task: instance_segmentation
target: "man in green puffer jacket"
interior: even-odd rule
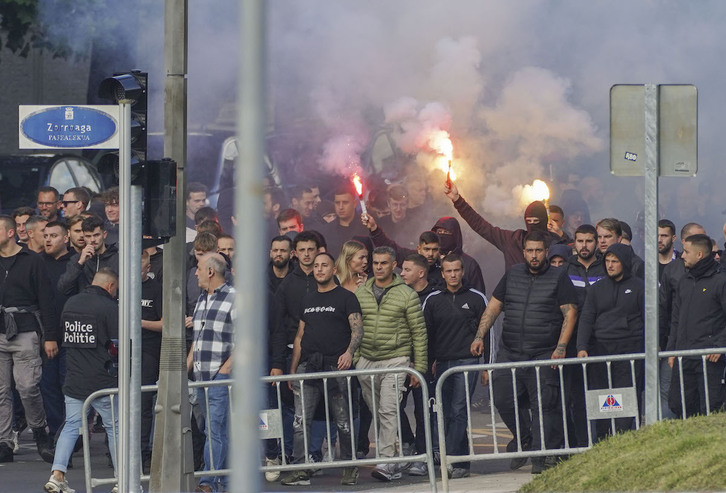
[[[364,330],[363,340],[355,356],[355,364],[358,369],[393,368],[408,367],[412,362],[414,368],[422,374],[427,371],[427,334],[423,315],[417,293],[405,284],[401,277],[394,273],[396,254],[391,247],[379,247],[374,250],[372,263],[374,276],[355,292],[361,306]],[[360,379],[363,397],[371,410],[377,412],[379,426],[378,441],[379,456],[384,457],[394,457],[397,432],[397,411],[403,391],[406,374],[402,372],[377,375],[372,379],[366,376]],[[372,472],[374,478],[385,481],[402,478],[400,464],[385,464],[378,464]],[[412,376],[410,386],[417,387],[421,384]],[[376,406],[374,410],[374,391]]]

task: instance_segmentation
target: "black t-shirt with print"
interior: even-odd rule
[[[355,313],[361,313],[360,305],[355,295],[346,289],[336,286],[333,290],[322,293],[315,291],[306,295],[303,301],[303,310],[302,319],[305,324],[304,334],[301,342],[302,350],[301,361],[306,361],[311,354],[318,352],[322,354],[326,363],[334,361],[347,350],[350,343],[351,335],[350,325],[348,319],[349,315]]]

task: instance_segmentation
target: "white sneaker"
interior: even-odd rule
[[[379,464],[375,467],[371,473],[371,476],[381,481],[389,482],[395,480],[402,479],[402,474],[398,464],[392,463],[390,464]]]
[[[52,473],[50,477],[44,487],[44,491],[51,493],[75,493],[75,490],[70,488],[66,479],[65,478],[61,481],[56,480]]]
[[[426,462],[414,462],[408,471],[408,476],[428,476],[428,468]]]
[[[277,482],[280,478],[280,471],[267,471],[264,473],[266,482]],[[265,458],[265,466],[273,466],[280,465],[281,461],[279,457],[274,459]]]

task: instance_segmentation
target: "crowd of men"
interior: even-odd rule
[[[270,248],[268,275],[268,373],[272,375],[383,369],[371,378],[332,378],[325,390],[309,381],[269,387],[269,407],[281,407],[285,440],[265,441],[265,465],[280,465],[282,457],[311,467],[282,474],[268,470],[266,480],[287,485],[309,485],[329,435],[336,436],[341,459],[367,458],[373,433],[380,461],[370,474],[381,482],[408,475],[428,475],[426,462],[403,463],[386,458],[425,453],[423,384],[432,396],[435,383],[447,369],[484,362],[514,362],[637,353],[644,350],[644,263],[630,244],[634,234],[626,222],[604,217],[592,225],[582,198],[559,207],[535,201],[524,210],[524,228],[509,230],[492,225],[461,196],[455,183],[445,183],[442,192],[429,194],[424,183],[413,180],[379,188],[369,194],[368,213],[359,214],[359,198],[349,183],[327,191],[314,184],[284,190],[269,187],[264,193],[265,239]],[[65,477],[77,447],[82,402],[95,390],[116,386],[114,355],[118,334],[116,295],[118,284],[118,189],[111,189],[94,199],[85,188],[72,188],[62,195],[50,186],[39,189],[36,204],[0,217],[0,267],[6,272],[0,284],[0,462],[12,462],[18,434],[30,426],[40,457],[53,464],[47,492],[72,492]],[[206,381],[230,379],[234,341],[234,239],[229,233],[236,219],[232,210],[208,207],[206,186],[191,182],[185,192],[188,251],[186,312],[187,368],[192,379]],[[558,449],[564,445],[564,412],[570,447],[589,444],[584,389],[634,386],[642,392],[643,364],[613,363],[610,368],[593,364],[585,383],[581,365],[566,365],[561,389],[557,367],[522,368],[514,372],[483,372],[480,381],[493,387],[494,405],[513,436],[507,451]],[[717,244],[699,224],[687,223],[680,228],[681,252],[675,250],[677,226],[665,218],[659,222],[660,350],[726,348],[726,281]],[[705,372],[700,357],[663,358],[660,371],[663,417],[683,417],[721,408],[724,403],[724,355],[717,352],[707,355]],[[142,384],[154,384],[158,380],[162,329],[162,248],[152,245],[142,253]],[[225,385],[212,387],[196,407],[192,423],[196,468],[213,471],[226,468],[229,392]],[[480,378],[457,372],[443,385],[445,436],[431,436],[435,448],[445,439],[449,455],[467,454],[467,406]],[[505,273],[489,295],[482,274],[493,266],[490,258],[482,265],[464,250],[461,221],[503,254]],[[141,461],[147,472],[151,461],[154,395],[146,393],[142,401]],[[108,438],[110,465],[115,463],[111,401],[98,398],[92,405]],[[597,421],[596,437],[633,428],[633,418]],[[202,478],[196,492],[226,491],[226,477],[211,474]],[[433,195],[449,201],[458,216],[431,217]],[[451,478],[468,477],[470,463],[460,461],[448,469]],[[533,474],[553,464],[554,456],[532,458]],[[342,485],[357,484],[358,468],[344,468]],[[413,420],[403,410],[409,396],[415,402]],[[528,459],[514,458],[510,467],[521,468]],[[414,367],[424,378],[422,382],[407,370]],[[326,430],[326,411],[336,429]],[[330,456],[336,443],[327,443]]]
[[[516,362],[639,353],[644,351],[644,261],[632,248],[633,233],[627,222],[607,217],[590,224],[586,202],[569,194],[569,209],[534,201],[524,211],[525,228],[510,231],[496,226],[483,217],[461,196],[455,183],[446,184],[443,191],[467,226],[504,254],[505,273],[487,299],[481,267],[463,248],[461,227],[457,217],[428,217],[426,191],[415,199],[401,183],[369,193],[368,214],[358,214],[356,192],[346,184],[329,194],[330,202],[321,199],[319,185],[295,187],[288,202],[281,190],[270,188],[264,195],[270,253],[268,292],[273,313],[269,327],[269,371],[273,375],[346,370],[351,359],[356,369],[388,368],[392,372],[359,379],[352,390],[342,381],[329,390],[331,422],[338,428],[341,459],[368,456],[371,414],[375,412],[380,462],[370,474],[383,482],[427,473],[426,463],[385,462],[387,457],[425,452],[423,413],[420,385],[428,385],[431,396],[437,379],[449,368],[485,362]],[[639,397],[643,389],[643,364],[638,360],[632,372],[630,363],[589,364],[586,383],[581,365],[565,365],[563,389],[557,367],[521,368],[514,373],[503,371],[482,374],[481,382],[493,385],[494,405],[513,436],[507,451],[555,450],[565,445],[564,412],[570,447],[588,446],[590,436],[584,389],[634,387]],[[697,223],[684,224],[680,232],[683,251],[675,250],[677,226],[667,219],[659,221],[660,351],[726,347],[726,280],[717,243]],[[269,394],[269,407],[282,407],[285,443],[267,440],[266,465],[279,465],[284,453],[295,463],[311,464],[309,468],[284,474],[268,471],[265,479],[285,485],[309,485],[326,433],[319,389],[312,381],[292,385],[293,395],[279,399],[273,387]],[[660,371],[663,417],[682,417],[720,409],[724,403],[724,356],[719,353],[707,355],[705,376],[700,357],[663,358]],[[478,379],[455,372],[443,386],[445,437],[432,436],[434,447],[444,438],[450,455],[467,455],[467,400],[472,398]],[[635,427],[634,418],[594,421],[594,439]],[[532,473],[538,473],[554,465],[556,455],[532,458]],[[451,478],[469,476],[469,463],[461,462],[448,469]],[[342,485],[356,484],[358,470],[349,467],[343,470]],[[413,395],[415,428],[403,409],[408,395]],[[412,367],[425,376],[425,383],[394,369]],[[529,459],[514,458],[510,467],[521,468]],[[402,443],[398,443],[397,413],[401,413]],[[351,425],[357,450],[350,450]],[[489,333],[502,313],[501,327]],[[344,397],[352,393],[352,410]]]
[[[118,306],[117,302],[119,255],[119,193],[116,187],[97,195],[82,187],[68,189],[62,196],[54,187],[41,187],[37,193],[37,203],[16,209],[10,216],[0,216],[0,266],[3,270],[0,292],[0,462],[12,462],[19,448],[18,437],[29,426],[41,458],[52,464],[51,475],[44,487],[47,492],[73,492],[65,477],[72,464],[72,455],[79,451],[83,402],[95,391],[117,386]],[[215,380],[228,377],[231,367],[234,289],[231,284],[231,259],[234,255],[234,239],[221,231],[215,210],[206,207],[207,189],[203,184],[191,183],[186,196],[186,221],[192,230],[188,263],[191,288],[187,305],[187,328],[188,370],[197,380]],[[162,247],[150,246],[141,252],[142,284],[142,384],[156,384],[159,374],[162,322]],[[204,428],[206,406],[196,406],[193,431],[196,469],[219,469],[225,467],[228,396],[226,387],[214,387],[209,393],[210,428]],[[108,444],[109,466],[115,467],[116,413],[108,396],[91,402],[93,431],[104,433]],[[148,474],[151,462],[154,394],[143,393],[141,405],[141,455],[144,472]],[[200,480],[199,491],[224,489],[224,477],[206,476]]]

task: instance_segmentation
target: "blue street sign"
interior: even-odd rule
[[[19,106],[19,148],[24,149],[52,148],[57,149],[86,149],[93,148],[118,149],[118,106],[112,105],[84,106]]]

